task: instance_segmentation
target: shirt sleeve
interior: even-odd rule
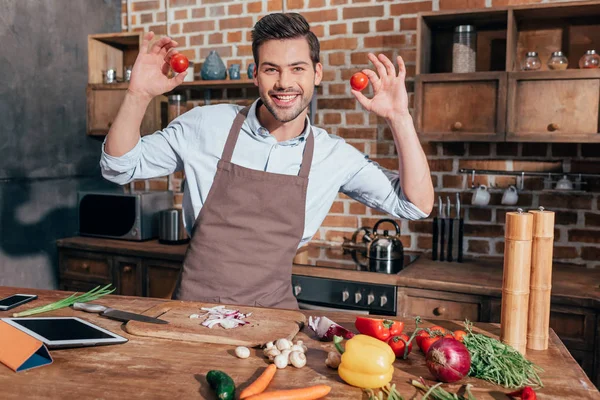
[[[398,170],[391,171],[382,167],[377,163],[371,160],[351,145],[344,143],[346,161],[351,167],[346,180],[340,188],[341,192],[362,203],[381,212],[387,213],[397,218],[413,220],[425,218],[429,215],[422,211],[407,199],[401,188]]]
[[[147,179],[164,176],[183,169],[186,151],[190,146],[200,122],[200,107],[196,107],[175,119],[165,128],[152,134],[141,137],[137,144],[127,153],[118,157],[111,156],[105,152],[105,140],[102,145],[102,152],[100,162],[102,176],[111,182],[123,185],[137,179]]]

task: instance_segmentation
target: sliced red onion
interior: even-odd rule
[[[189,318],[201,318],[205,318],[201,325],[212,328],[216,325],[219,325],[225,329],[230,329],[235,328],[241,325],[246,325],[250,322],[242,320],[252,314],[250,313],[246,315],[236,310],[227,309],[221,305],[210,308],[202,308],[206,313],[200,316],[193,314]]]
[[[340,336],[346,339],[352,338],[355,334],[347,329],[338,324],[326,317],[315,317],[309,316],[309,326],[316,334],[320,340],[325,341],[332,341],[334,336]]]

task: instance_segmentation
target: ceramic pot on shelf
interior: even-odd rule
[[[227,70],[225,65],[216,50],[211,50],[204,63],[201,70],[201,78],[204,80],[221,80],[226,79],[227,75]]]

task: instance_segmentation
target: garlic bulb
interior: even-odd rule
[[[250,355],[250,350],[246,347],[242,346],[238,346],[235,350],[235,355],[239,358],[244,359],[249,357]]]

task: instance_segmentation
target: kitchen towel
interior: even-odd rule
[[[3,321],[0,321],[0,361],[15,372],[19,372],[46,365],[51,364],[53,361],[45,345],[40,341]]]

